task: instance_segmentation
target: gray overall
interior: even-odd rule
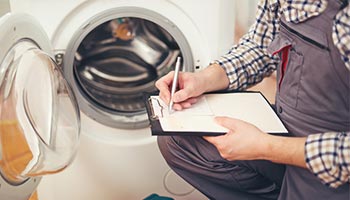
[[[298,24],[290,23],[282,19],[280,33],[269,46],[268,51],[280,55],[281,61],[277,71],[278,87],[276,102],[277,111],[290,133],[296,136],[305,136],[309,134],[331,131],[350,131],[350,73],[345,66],[338,50],[333,44],[332,35],[333,19],[340,7],[340,2],[332,0],[328,3],[327,9],[320,15]],[[159,147],[164,157],[172,169],[187,181],[211,199],[225,200],[258,199],[303,200],[350,200],[349,183],[336,189],[332,189],[322,184],[309,170],[291,166],[286,166],[266,161],[228,161],[220,157],[215,147],[200,137],[162,136],[158,138]]]

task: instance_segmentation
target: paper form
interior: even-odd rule
[[[288,133],[282,122],[261,93],[241,92],[235,93],[213,94],[206,94],[199,98],[199,100],[189,108],[179,111],[175,111],[171,113],[168,112],[167,105],[156,96],[151,96],[158,101],[160,106],[153,108],[158,117],[161,127],[164,132],[188,132],[211,132],[224,133],[228,131],[224,128],[216,124],[214,120],[215,116],[225,116],[242,120],[251,123],[259,128],[263,131],[270,133]],[[162,107],[166,109],[161,109]]]
[[[159,105],[155,107],[154,106],[155,112],[159,117],[159,120],[163,130],[166,131],[171,131],[175,130],[179,132],[185,132],[191,130],[202,132],[226,132],[226,129],[218,125],[214,121],[215,116],[207,102],[207,97],[203,96],[199,97],[198,101],[189,108],[178,111],[173,111],[169,113],[167,106],[158,96],[152,96],[152,100],[153,104]],[[211,123],[205,123],[209,121]],[[159,104],[156,102],[158,100]]]

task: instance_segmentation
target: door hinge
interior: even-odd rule
[[[58,66],[62,69],[63,65],[64,57],[64,53],[62,52],[60,53],[56,53],[55,56],[55,60]]]

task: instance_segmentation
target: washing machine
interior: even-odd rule
[[[74,91],[81,113],[81,132],[79,150],[73,163],[65,170],[57,174],[43,177],[38,189],[39,199],[52,200],[113,200],[120,199],[124,200],[143,199],[152,194],[156,194],[181,200],[208,199],[184,181],[169,168],[158,150],[156,139],[151,133],[143,99],[143,92],[156,92],[154,84],[157,79],[174,69],[176,58],[183,57],[183,71],[195,71],[203,69],[214,59],[226,52],[233,43],[235,2],[231,0],[107,0],[76,0],[72,1],[34,0],[28,1],[10,0],[12,13],[27,13],[40,23],[50,39],[56,61],[63,71],[65,77]]]

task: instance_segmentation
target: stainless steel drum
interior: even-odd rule
[[[120,18],[103,23],[91,32],[87,36],[81,43],[75,56],[75,70],[74,72],[84,91],[88,96],[90,100],[94,101],[103,107],[112,111],[123,112],[135,112],[144,110],[144,104],[142,101],[142,92],[155,92],[154,82],[157,78],[168,72],[173,64],[175,59],[180,53],[178,45],[170,35],[165,30],[151,22],[137,18]]]
[[[125,7],[108,10],[90,19],[75,32],[66,50],[62,55],[63,59],[62,66],[65,76],[72,86],[82,112],[91,118],[102,124],[115,128],[134,129],[147,127],[149,123],[143,98],[143,92],[156,92],[155,81],[160,77],[174,69],[176,57],[182,56],[184,61],[184,71],[193,71],[193,59],[191,49],[185,37],[179,29],[163,16],[146,9]]]

